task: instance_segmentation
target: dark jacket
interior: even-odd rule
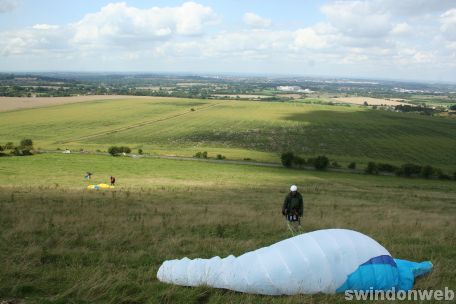
[[[290,191],[285,198],[282,209],[282,214],[285,215],[296,214],[300,216],[304,215],[303,214],[303,199],[302,195],[298,192],[294,195]]]

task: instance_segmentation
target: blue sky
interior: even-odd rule
[[[68,1],[51,1],[47,0],[33,1],[21,0],[23,1],[6,1],[14,4],[15,8],[7,14],[3,14],[0,20],[0,29],[4,29],[19,28],[40,23],[62,24],[77,21],[87,13],[94,12],[99,10],[110,3],[125,2],[130,6],[145,9],[156,6],[162,7],[169,6],[178,6],[186,1],[150,1],[145,0],[139,1],[108,1],[90,0]],[[227,25],[233,26],[242,21],[242,16],[244,12],[255,12],[266,18],[272,18],[283,26],[291,26],[295,25],[303,26],[312,24],[318,22],[323,16],[318,9],[325,1],[286,1],[287,5],[283,5],[284,1],[262,0],[251,0],[247,1],[237,0],[231,1],[196,1],[196,2],[213,8],[216,12],[220,12]]]
[[[62,1],[0,0],[0,71],[117,71],[222,73],[281,74],[445,81],[456,82],[456,0],[369,0],[274,1],[270,0],[200,1],[96,1],[92,0]]]

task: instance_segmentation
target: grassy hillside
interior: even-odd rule
[[[8,140],[24,137],[33,137],[39,146],[58,145],[74,145],[94,147],[98,145],[105,147],[115,143],[146,147],[167,148],[178,152],[181,147],[188,149],[195,146],[227,149],[236,148],[268,152],[278,152],[290,150],[306,155],[327,154],[343,159],[382,159],[392,161],[415,161],[425,163],[453,164],[454,161],[447,151],[456,146],[456,138],[450,128],[456,126],[454,121],[417,116],[375,111],[366,111],[360,108],[249,102],[221,102],[170,99],[161,101],[153,100],[117,100],[55,107],[2,113],[2,137]],[[203,109],[211,104],[216,106]],[[190,111],[192,107],[197,111]],[[116,129],[116,133],[109,132]]]
[[[207,288],[188,288],[159,283],[155,276],[159,266],[165,259],[237,255],[290,237],[279,209],[290,184],[297,183],[305,198],[304,231],[337,227],[354,229],[369,235],[381,243],[396,257],[419,261],[431,260],[435,267],[433,273],[417,281],[415,288],[441,289],[445,286],[456,290],[455,247],[456,188],[454,182],[415,180],[337,173],[313,172],[264,167],[156,159],[115,158],[107,156],[73,155],[60,154],[0,159],[0,289],[0,299],[27,299],[27,303],[227,303],[342,303],[344,295],[322,296],[264,297]],[[116,191],[90,191],[84,189],[89,182],[81,177],[88,169],[94,172],[93,182],[106,182],[109,175],[114,174],[119,181]]]
[[[114,144],[124,144],[134,148],[141,148],[147,152],[191,156],[197,151],[206,150],[213,155],[220,153],[235,159],[250,158],[263,161],[278,161],[278,156],[282,151],[290,150],[307,157],[324,154],[341,162],[356,161],[360,163],[375,160],[398,164],[409,162],[432,165],[452,170],[456,168],[454,153],[456,149],[456,120],[427,117],[418,115],[369,110],[357,106],[352,107],[302,104],[182,99],[126,99],[104,100],[36,109],[21,110],[0,113],[0,137],[2,142],[17,141],[25,137],[34,139],[37,147],[44,148],[105,149]]]

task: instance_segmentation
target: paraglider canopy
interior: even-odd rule
[[[341,229],[326,229],[303,234],[281,241],[270,246],[261,248],[244,254],[238,257],[230,256],[224,258],[216,257],[209,259],[195,259],[191,260],[187,258],[176,260],[165,261],[158,270],[157,276],[160,281],[187,286],[209,286],[242,292],[269,295],[327,293],[331,294],[351,290],[408,290],[412,288],[415,277],[430,272],[432,268],[432,262],[417,263],[393,258],[387,250],[373,239],[356,231]]]
[[[89,189],[93,189],[97,190],[102,189],[112,189],[116,187],[103,183],[95,185],[90,185],[86,188]]]

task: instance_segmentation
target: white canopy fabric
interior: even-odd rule
[[[185,286],[209,286],[228,289],[242,292],[268,295],[328,293],[341,292],[350,288],[367,289],[371,288],[387,290],[400,285],[399,273],[395,262],[388,251],[376,241],[365,235],[355,231],[342,229],[326,229],[303,234],[281,241],[270,246],[246,253],[238,257],[230,256],[224,258],[216,257],[209,259],[195,259],[191,260],[187,258],[176,260],[165,261],[158,270],[157,276],[160,281]]]

